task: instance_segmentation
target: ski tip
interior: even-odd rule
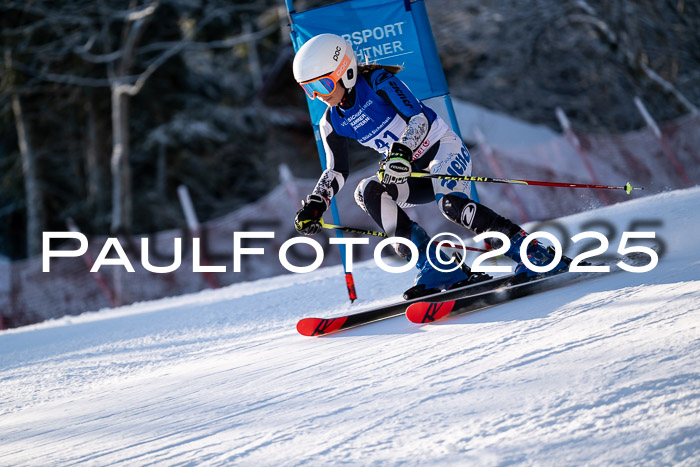
[[[455,303],[454,299],[449,301],[435,303],[431,302],[420,302],[412,304],[406,309],[406,316],[409,321],[420,324],[432,322],[443,318],[451,312]]]
[[[297,331],[304,336],[315,336],[327,334],[338,331],[343,325],[347,319],[347,317],[330,319],[314,318],[304,318],[297,322]]]

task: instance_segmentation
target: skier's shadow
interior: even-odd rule
[[[628,288],[633,294],[633,289],[645,284],[672,284],[678,282],[660,271],[644,274],[638,274],[620,271],[610,278],[603,276],[515,299],[502,304],[450,317],[433,324],[437,326],[449,324],[462,324],[466,325],[516,321],[526,321],[547,318],[558,312],[563,312],[567,306],[571,308],[573,314],[590,311],[603,307],[612,307],[617,297],[611,297],[609,292],[619,291]],[[637,299],[624,298],[625,305],[635,304]],[[666,298],[658,298],[659,304],[666,304]],[[645,295],[643,299],[644,303],[649,304],[649,298]],[[583,298],[587,301],[573,304]],[[595,294],[603,294],[596,298]]]
[[[614,281],[605,276],[598,277],[508,301],[507,302],[454,315],[434,323],[424,324],[411,323],[402,315],[355,328],[328,337],[348,337],[357,336],[414,334],[426,331],[426,326],[467,325],[517,321],[526,321],[546,318],[576,301],[595,294],[609,292],[626,288],[633,288],[645,284],[674,284],[682,277],[672,278],[658,270],[648,273],[638,274],[621,271],[614,273]],[[610,306],[615,299],[607,294],[603,297],[587,305],[576,306],[576,313],[589,311],[604,306]],[[665,303],[665,299],[659,298],[660,303]],[[644,302],[649,304],[649,299],[645,297]]]

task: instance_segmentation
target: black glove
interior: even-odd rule
[[[294,225],[297,232],[306,235],[314,235],[322,230],[321,219],[323,214],[327,208],[329,203],[325,198],[317,194],[310,194],[302,203],[302,208],[296,214]]]
[[[386,185],[393,184],[401,184],[406,182],[412,170],[410,164],[413,154],[409,147],[399,142],[393,142],[386,157],[385,162],[379,171],[378,176],[381,182]]]

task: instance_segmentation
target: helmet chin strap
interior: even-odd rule
[[[340,80],[339,83],[345,89],[343,98],[341,100],[339,106],[344,109],[349,109],[354,105],[355,101],[355,96],[354,87],[348,90]]]

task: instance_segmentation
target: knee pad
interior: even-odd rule
[[[510,238],[521,229],[520,227],[508,219],[496,213],[491,209],[468,198],[452,194],[449,194],[442,197],[439,203],[440,209],[445,217],[456,224],[461,225],[478,234],[488,231],[496,231],[504,233]]]
[[[439,206],[440,210],[447,219],[459,225],[461,225],[471,230],[473,230],[474,219],[476,218],[477,210],[481,207],[476,203],[468,198],[451,194],[447,194],[440,199]]]

